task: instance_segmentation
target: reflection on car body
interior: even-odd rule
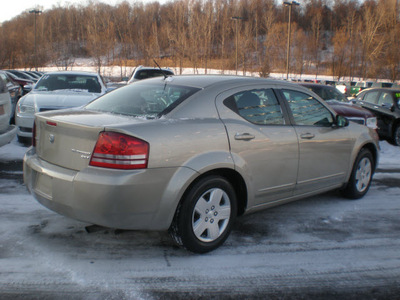
[[[301,85],[307,88],[315,93],[328,103],[338,114],[344,116],[350,120],[357,123],[365,125],[373,129],[377,129],[377,121],[376,117],[373,113],[368,110],[352,104],[347,98],[347,97],[334,87],[320,84],[316,84],[302,83]]]
[[[152,230],[168,230],[176,243],[192,251],[202,253],[216,249],[227,239],[236,216],[339,188],[347,198],[359,198],[367,194],[378,159],[378,143],[375,131],[359,124],[349,123],[346,118],[338,115],[306,89],[295,84],[258,78],[209,76],[178,76],[154,78],[123,87],[105,95],[79,109],[38,113],[35,120],[34,144],[24,157],[24,181],[35,198],[45,206],[66,216],[100,225],[125,229]]]

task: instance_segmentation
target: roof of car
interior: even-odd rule
[[[82,71],[55,71],[51,72],[47,72],[46,75],[85,75],[98,76],[98,74],[94,72]]]
[[[334,86],[321,84],[317,83],[306,83],[300,82],[302,83],[297,83],[299,84],[306,87],[319,87],[332,89],[335,88]]]
[[[400,92],[400,87],[371,87],[372,88],[365,89],[360,91],[359,94],[363,93],[367,91],[371,91],[375,90],[380,91],[387,91],[396,92]]]
[[[166,78],[162,77],[158,77],[146,80],[146,83],[149,83],[159,81],[165,81],[173,83],[179,85],[184,85],[202,88],[210,87],[214,85],[228,84],[235,86],[235,85],[256,84],[277,84],[286,86],[291,87],[300,87],[297,84],[280,80],[270,79],[258,77],[235,76],[229,75],[174,75]]]

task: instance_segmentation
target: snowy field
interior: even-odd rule
[[[208,254],[196,255],[175,247],[166,232],[123,231],[92,227],[91,234],[84,230],[87,224],[66,218],[50,211],[39,204],[29,195],[22,183],[21,161],[27,148],[15,140],[0,149],[0,299],[333,299],[400,299],[400,147],[394,147],[385,142],[381,142],[381,159],[370,191],[363,199],[354,201],[342,199],[337,192],[331,192],[239,218],[230,237],[222,247]]]

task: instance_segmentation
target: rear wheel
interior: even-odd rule
[[[225,178],[218,176],[210,176],[202,179],[193,186],[184,196],[178,208],[169,231],[174,240],[181,246],[195,253],[205,253],[213,250],[219,247],[226,240],[230,233],[236,214],[237,209],[235,192],[232,186]]]
[[[358,199],[364,196],[368,191],[371,184],[373,174],[374,170],[374,162],[373,157],[370,151],[366,149],[362,149],[358,155],[353,167],[353,169],[348,183],[346,187],[342,190],[342,194],[346,197],[352,199]]]
[[[400,146],[400,123],[396,125],[393,132],[392,143],[392,144],[396,146]]]

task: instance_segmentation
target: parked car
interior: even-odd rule
[[[400,146],[400,89],[390,88],[370,88],[372,89],[367,89],[358,94],[356,98],[353,101],[359,105],[373,112],[377,117],[377,123],[378,127],[377,131],[381,139],[385,139],[395,145]]]
[[[23,79],[30,80],[36,83],[38,80],[38,78],[37,77],[30,74],[28,72],[16,70],[5,70],[8,72],[13,74],[18,77]]]
[[[127,83],[130,84],[136,81],[137,81],[150,78],[164,76],[169,76],[174,75],[173,71],[171,69],[167,68],[156,68],[150,67],[138,66],[138,67],[134,69],[130,78]]]
[[[351,87],[350,92],[350,96],[354,97],[355,96],[361,91],[372,86],[373,82],[369,81],[359,81],[361,82],[357,82],[355,86]]]
[[[317,84],[309,84],[303,83],[301,85],[307,88],[315,93],[324,100],[334,109],[337,114],[344,116],[351,121],[364,125],[373,129],[377,129],[377,118],[373,113],[368,110],[352,104],[347,98],[347,97],[334,87],[325,85]]]
[[[16,124],[18,128],[17,134],[18,138],[21,142],[25,142],[31,138],[34,119],[34,114],[37,112],[81,106],[106,93],[106,87],[101,77],[97,73],[81,72],[66,71],[62,72],[56,72],[46,73],[37,83],[31,92],[24,96],[18,101],[16,115]]]
[[[7,74],[9,76],[16,82],[20,85],[23,91],[23,95],[26,94],[31,91],[33,85],[35,84],[33,80],[28,79],[24,79],[19,77],[12,73],[7,71],[5,71]]]
[[[16,128],[14,125],[10,125],[10,117],[12,108],[11,105],[11,101],[7,86],[5,81],[4,81],[2,76],[0,76],[0,147],[4,145],[9,143],[15,137],[16,133]]]
[[[347,98],[350,94],[351,87],[355,86],[357,82],[353,81],[344,81],[336,83],[335,87],[343,94],[344,94]]]
[[[393,87],[393,83],[389,82],[375,82],[370,86],[373,88],[389,88]]]
[[[16,82],[4,71],[0,71],[0,76],[6,84],[11,100],[11,108],[10,123],[14,124],[15,122],[15,112],[16,104],[22,95],[23,91],[20,85]]]
[[[24,73],[34,78],[35,78],[36,82],[39,78],[40,80],[41,75],[39,75],[32,71],[23,71]]]
[[[147,230],[169,230],[176,243],[194,252],[202,253],[215,249],[225,241],[229,234],[236,216],[335,189],[341,189],[344,196],[354,199],[362,197],[367,193],[378,159],[378,140],[375,131],[361,125],[350,122],[344,117],[337,114],[305,88],[296,84],[259,78],[205,75],[201,76],[177,76],[144,80],[115,90],[78,109],[37,113],[35,120],[34,142],[24,159],[24,181],[29,190],[41,204],[61,214],[84,221],[113,228]]]

